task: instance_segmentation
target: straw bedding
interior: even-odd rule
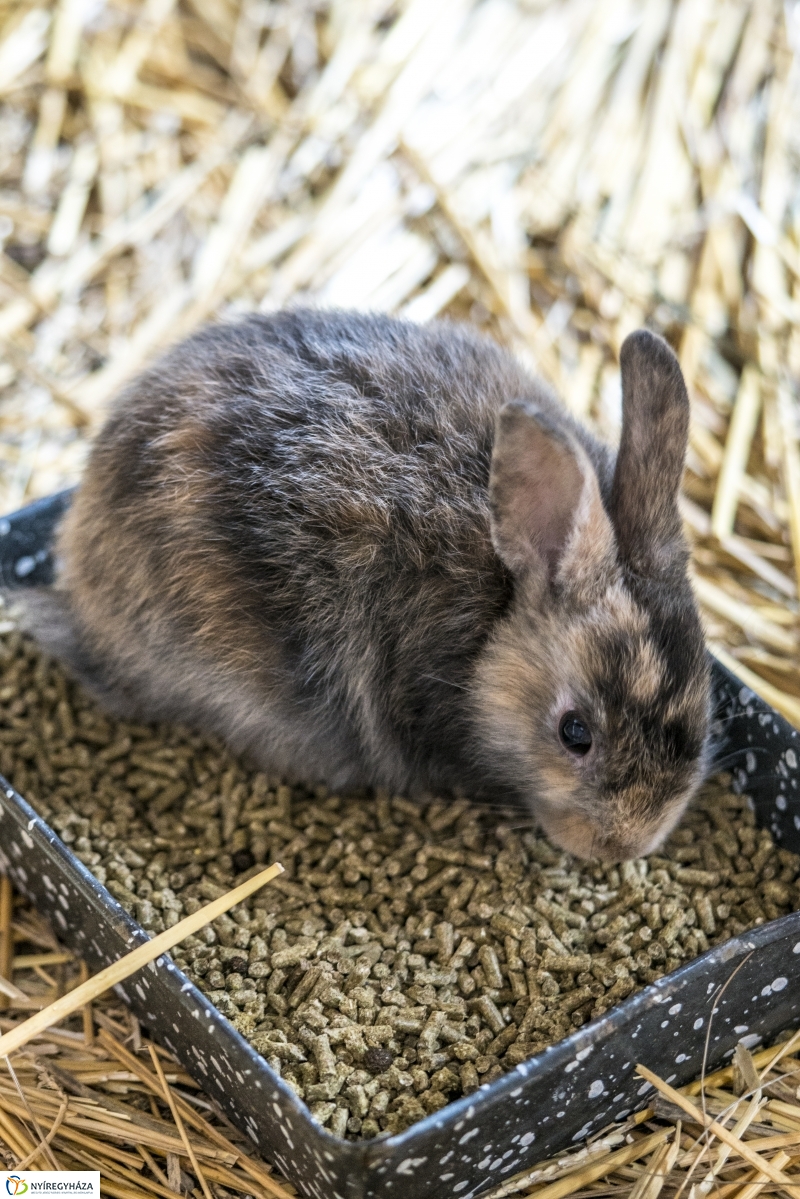
[[[441,313],[484,326],[546,375],[571,408],[613,439],[619,424],[618,348],[628,331],[647,320],[678,349],[694,406],[683,510],[694,547],[695,582],[712,649],[795,724],[800,720],[796,599],[800,542],[800,460],[796,425],[800,346],[800,240],[798,112],[799,6],[774,0],[482,0],[266,4],[259,0],[147,0],[143,3],[23,2],[3,6],[0,56],[0,506],[4,511],[75,480],[107,398],[159,349],[209,317],[277,306],[293,298],[401,312],[418,321]],[[687,1132],[648,1149],[649,1177],[636,1154],[644,1142],[594,1151],[617,1155],[611,1190],[655,1198],[663,1170],[699,1187],[722,1151],[716,1141],[687,1181],[692,1141]],[[548,1199],[594,1184],[588,1160],[529,1180]],[[723,1184],[727,1194],[756,1194],[757,1174],[731,1149]],[[761,1136],[783,1097],[756,1113],[749,1099],[733,1113],[739,1136]],[[783,1168],[788,1143],[762,1147]]]

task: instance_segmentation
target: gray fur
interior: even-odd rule
[[[661,340],[643,332],[623,350],[624,417],[623,454],[635,487],[614,476],[614,454],[567,414],[548,390],[495,344],[456,324],[421,327],[384,317],[296,310],[206,329],[170,352],[119,396],[94,446],[83,482],[59,532],[57,587],[33,595],[27,620],[40,640],[114,712],[140,719],[176,719],[216,732],[269,770],[342,788],[367,784],[410,793],[444,790],[527,804],[559,843],[578,852],[627,857],[658,841],[674,823],[701,775],[708,720],[708,677],[701,632],[687,579],[675,498],[685,444],[674,357]],[[557,739],[563,705],[587,711],[597,737],[589,759],[574,760]],[[673,470],[647,472],[652,448],[640,409],[656,391],[662,417],[652,427],[669,430]],[[633,508],[647,498],[644,542],[637,536]]]

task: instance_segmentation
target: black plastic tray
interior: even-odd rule
[[[800,914],[790,915],[729,941],[699,957],[502,1078],[453,1103],[399,1135],[366,1143],[344,1143],[318,1126],[295,1095],[166,956],[117,988],[120,994],[161,1044],[165,1045],[258,1147],[306,1195],[321,1199],[387,1199],[402,1194],[418,1199],[471,1198],[536,1161],[562,1150],[646,1104],[648,1087],[633,1070],[640,1061],[678,1086],[700,1073],[709,1020],[713,1018],[707,1066],[713,1068],[730,1056],[738,1040],[752,1046],[800,1020]],[[145,933],[16,792],[0,779],[0,866],[53,923],[60,936],[96,970],[145,939]],[[751,794],[758,817],[787,848],[800,849],[800,798],[797,767],[800,744],[797,731],[716,661],[714,671],[718,735],[734,764],[737,789]],[[47,546],[70,493],[62,493],[0,520],[0,586],[48,584],[53,572]]]

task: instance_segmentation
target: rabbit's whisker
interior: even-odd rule
[[[727,765],[731,764],[740,759],[745,758],[747,754],[769,754],[769,749],[764,746],[747,746],[730,750],[722,754],[719,758],[713,756],[709,763],[709,767],[712,772],[724,769]],[[724,749],[724,746],[719,748]]]
[[[433,675],[422,675],[421,678],[422,679],[438,682],[451,687],[467,692],[470,689],[459,683]]]

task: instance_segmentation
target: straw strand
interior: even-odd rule
[[[249,896],[283,872],[283,867],[276,863],[198,910],[130,952],[69,993],[43,1009],[21,1025],[0,1036],[0,1057],[8,1056],[50,1025],[56,1024],[171,949],[186,937],[194,933]]]

